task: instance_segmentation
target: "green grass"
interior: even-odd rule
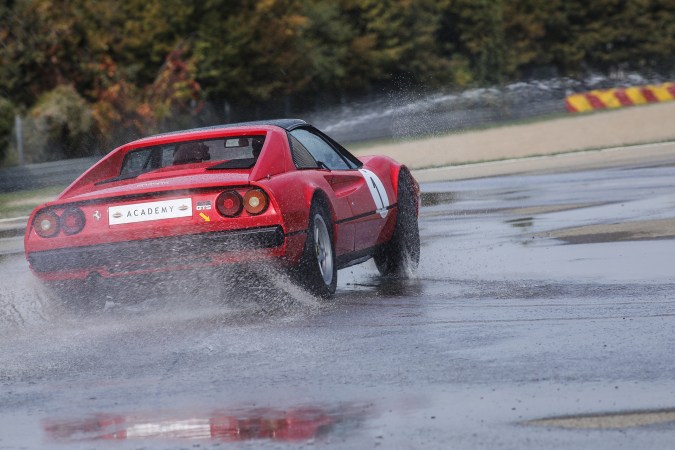
[[[40,189],[5,193],[0,193],[0,219],[27,216],[37,206],[47,201],[54,199],[58,194],[64,190],[66,186],[54,186]]]

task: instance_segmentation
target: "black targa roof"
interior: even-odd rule
[[[233,128],[251,126],[276,126],[284,129],[288,131],[304,125],[308,125],[308,123],[300,119],[278,119],[274,120],[269,120],[245,122],[218,125],[206,127],[187,129],[154,135],[145,138],[151,138],[164,136],[168,136],[190,132],[207,131],[228,128]]]

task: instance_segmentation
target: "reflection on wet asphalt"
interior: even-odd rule
[[[208,413],[182,411],[125,415],[117,414],[94,414],[84,418],[67,420],[61,418],[44,420],[44,431],[49,441],[56,443],[73,443],[90,441],[111,440],[187,440],[198,441],[202,440],[229,443],[253,440],[269,440],[296,443],[302,443],[322,438],[337,427],[345,429],[355,426],[368,410],[368,406],[342,405],[338,408],[322,408],[314,406],[303,406],[282,410],[270,408],[257,408],[233,410],[214,410]]]
[[[419,273],[408,281],[378,277],[372,262],[342,270],[336,299],[321,303],[269,267],[251,267],[245,270],[187,273],[167,278],[130,280],[126,285],[105,285],[85,301],[95,306],[60,302],[32,277],[21,254],[0,259],[0,420],[0,448],[48,448],[60,443],[69,448],[172,448],[252,445],[256,447],[399,448],[666,448],[672,445],[672,421],[644,418],[654,411],[670,411],[675,405],[675,360],[672,356],[675,309],[673,267],[675,244],[662,226],[675,219],[674,167],[579,172],[560,175],[505,177],[426,185],[421,213],[422,257]],[[616,434],[559,424],[556,419],[615,416],[627,410],[637,414],[622,417]]]

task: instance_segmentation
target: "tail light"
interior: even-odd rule
[[[33,227],[39,236],[45,238],[50,238],[56,236],[59,232],[60,228],[58,215],[52,211],[44,211],[37,214],[33,222]]]
[[[221,193],[216,200],[216,208],[220,214],[226,217],[234,217],[240,214],[243,208],[242,196],[237,192],[233,190],[229,190]]]
[[[79,232],[84,228],[86,221],[84,213],[80,209],[76,208],[71,208],[64,211],[61,217],[61,227],[65,235],[71,235],[75,234]]]
[[[245,193],[244,198],[244,207],[248,213],[252,215],[256,215],[260,214],[265,211],[268,205],[268,201],[267,196],[263,190],[257,189],[251,189]]]

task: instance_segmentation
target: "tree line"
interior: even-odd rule
[[[203,0],[199,2],[175,0],[7,0],[0,5],[0,161],[9,143],[8,137],[17,113],[32,119],[32,126],[43,135],[44,159],[82,156],[139,135],[203,123],[270,115],[264,106],[292,102],[295,107],[309,108],[322,98],[333,101],[362,92],[395,88],[426,89],[491,85],[543,75],[578,76],[590,70],[609,72],[621,70],[671,70],[675,60],[675,0]]]

